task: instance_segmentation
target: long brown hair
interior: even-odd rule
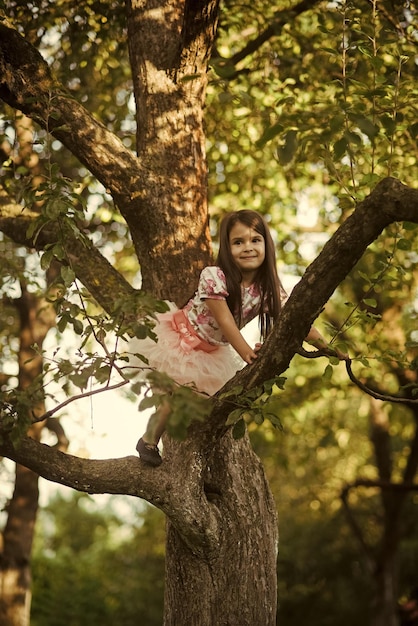
[[[238,222],[254,230],[264,238],[265,246],[265,258],[262,264],[258,269],[254,281],[260,292],[261,296],[260,307],[258,312],[260,320],[261,333],[264,339],[269,329],[269,319],[273,322],[277,320],[281,309],[281,296],[286,295],[277,272],[275,246],[266,222],[260,214],[255,211],[245,209],[239,211],[226,214],[220,224],[220,240],[218,256],[216,263],[224,271],[228,291],[227,304],[232,313],[237,320],[240,328],[242,321],[242,300],[241,287],[242,275],[232,256],[230,242],[230,232],[234,225]]]

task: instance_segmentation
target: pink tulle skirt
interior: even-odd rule
[[[182,335],[174,328],[173,321],[174,315],[179,309],[169,302],[170,312],[157,315],[157,323],[154,330],[158,340],[156,342],[149,338],[142,340],[134,338],[129,343],[129,352],[142,355],[148,360],[148,366],[138,359],[135,362],[135,367],[142,368],[143,376],[151,369],[165,373],[178,383],[182,385],[192,386],[199,391],[212,395],[217,391],[242,368],[245,364],[230,346],[220,346],[211,352],[207,352],[201,349],[192,349],[184,343]],[[130,363],[134,365],[131,358]]]

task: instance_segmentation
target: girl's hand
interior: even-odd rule
[[[209,298],[205,300],[208,307],[222,331],[224,336],[238,354],[247,364],[251,364],[257,357],[256,353],[259,348],[252,349],[241,334],[231,313],[225,300],[209,299]]]
[[[258,355],[256,353],[257,346],[256,347],[253,351],[250,347],[249,351],[245,352],[245,353],[240,355],[243,360],[248,364],[249,364],[253,363],[256,358],[257,360]]]
[[[312,326],[308,335],[306,339],[309,343],[325,354],[336,357],[340,360],[351,360],[348,354],[342,352],[337,348],[333,348],[322,336],[316,328]]]
[[[258,358],[257,352],[259,351],[263,344],[258,342],[257,342],[253,351],[250,347],[250,351],[243,357],[243,359],[247,364],[251,364],[256,358]]]

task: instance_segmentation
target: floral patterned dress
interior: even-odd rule
[[[149,368],[164,372],[180,384],[190,385],[202,392],[212,395],[217,391],[245,365],[223,336],[222,332],[207,305],[207,299],[226,300],[228,295],[225,276],[222,270],[216,266],[207,266],[201,273],[197,291],[184,308],[179,310],[173,303],[168,303],[170,307],[169,312],[157,315],[157,324],[154,330],[157,336],[157,342],[150,339],[130,341],[130,351],[141,354],[148,360]],[[260,293],[255,285],[242,289],[242,327],[258,315],[260,300]],[[234,315],[237,322],[238,317]]]

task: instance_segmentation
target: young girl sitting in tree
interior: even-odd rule
[[[275,247],[266,222],[256,211],[248,210],[228,213],[221,222],[219,252],[216,266],[208,266],[201,273],[196,293],[183,309],[172,308],[169,312],[158,315],[158,322],[155,330],[158,340],[141,342],[141,354],[147,358],[150,367],[166,373],[179,384],[192,385],[202,392],[212,395],[234,376],[239,367],[231,346],[246,364],[251,364],[257,357],[257,352],[261,344],[251,348],[239,330],[254,318],[277,320],[283,303],[287,297],[277,273]],[[158,448],[158,443],[163,432],[170,412],[169,400],[163,402],[149,420],[144,436],[139,439],[136,448],[142,460],[151,465],[158,466],[162,461]],[[305,340],[320,348],[327,348],[328,344],[313,326]],[[261,324],[263,341],[265,338],[266,324]],[[347,358],[339,352],[331,350],[340,358]]]

